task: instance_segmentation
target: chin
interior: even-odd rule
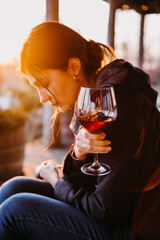
[[[67,106],[59,106],[60,113],[61,112],[67,112],[70,108]]]
[[[73,107],[74,106],[65,105],[57,107],[59,108],[60,112],[66,112],[72,109]]]

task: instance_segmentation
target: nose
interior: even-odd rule
[[[50,95],[47,93],[48,92],[43,89],[39,89],[38,92],[40,100],[41,103],[45,103],[50,100]]]

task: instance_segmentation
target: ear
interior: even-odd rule
[[[79,75],[81,68],[81,62],[79,58],[70,58],[68,62],[68,65],[67,70],[68,74],[74,77],[75,76]]]

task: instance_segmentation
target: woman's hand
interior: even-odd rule
[[[47,182],[51,184],[54,188],[56,183],[60,177],[60,175],[56,166],[56,162],[55,164],[54,160],[48,160],[40,164],[39,171],[39,176]]]
[[[111,151],[111,147],[109,145],[112,143],[108,140],[104,140],[105,136],[105,133],[93,134],[89,133],[86,129],[82,128],[81,128],[78,134],[75,138],[75,145],[74,149],[76,158],[80,160],[84,160],[86,157],[88,153],[98,153],[103,154],[107,153]]]

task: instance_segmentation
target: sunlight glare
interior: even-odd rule
[[[10,62],[14,58],[18,57],[20,51],[22,47],[24,40],[32,27],[38,24],[43,21],[44,21],[45,13],[45,0],[29,0],[25,1],[19,0],[0,0],[0,29],[1,33],[0,44],[0,62],[4,64]]]
[[[46,0],[0,0],[0,29],[1,33],[0,42],[0,63],[7,63],[19,57],[20,52],[25,39],[33,27],[41,22],[45,21],[46,9]],[[107,44],[108,44],[108,33],[109,11],[110,8],[108,2],[101,0],[59,0],[59,21],[75,30],[88,40],[89,39]],[[141,15],[132,10],[117,10],[116,13],[115,38],[115,50],[117,57],[128,59],[128,55],[136,63],[139,49],[140,16]],[[150,14],[146,16],[145,27],[144,45],[147,50],[148,55],[159,59],[159,50],[158,52],[160,33],[158,25],[159,24],[160,14]]]
[[[89,39],[90,39],[104,43],[108,42],[107,41],[108,24],[109,10],[109,5],[107,2],[100,0],[66,0],[60,0],[60,22],[61,22],[66,25],[77,31],[84,37],[88,40]]]

